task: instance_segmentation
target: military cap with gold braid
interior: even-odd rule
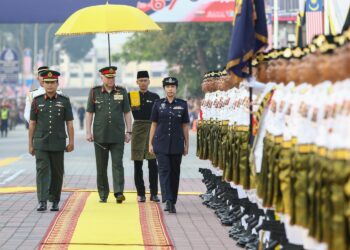
[[[296,47],[292,49],[292,52],[293,58],[299,59],[303,57],[304,55],[304,54],[303,50],[299,47]]]
[[[309,51],[311,53],[315,53],[317,50],[318,49],[316,45],[312,43],[308,45]]]
[[[275,49],[273,49],[273,51],[272,49],[268,55],[268,58],[271,59],[277,59],[279,56],[279,50]]]
[[[261,52],[257,53],[257,54],[256,58],[258,63],[261,62],[265,61],[266,59],[266,53],[262,52]]]
[[[40,73],[40,76],[43,77],[43,81],[45,82],[49,82],[58,81],[58,77],[60,76],[60,73],[56,71],[52,70],[45,70]]]
[[[258,63],[258,60],[255,58],[253,58],[252,63],[251,62],[252,67],[257,67]]]
[[[328,42],[327,40],[326,42],[321,45],[320,50],[322,54],[334,53],[332,52],[337,48],[336,44]]]
[[[227,73],[226,69],[222,69],[224,70],[218,72],[219,77],[220,76],[224,76],[228,74]]]
[[[208,77],[208,73],[205,73],[203,77],[203,79],[207,79]]]
[[[350,41],[350,32],[346,31],[344,33],[337,35],[334,37],[334,44],[335,42],[338,46],[342,46]],[[349,34],[346,33],[348,32]]]
[[[293,55],[292,49],[290,48],[285,48],[281,56],[285,59],[290,59]]]
[[[348,29],[343,32],[343,35],[346,37],[347,41],[350,41],[350,26]]]
[[[39,76],[41,72],[49,70],[49,67],[47,66],[42,66],[38,68],[37,71],[37,72]]]
[[[101,74],[108,78],[112,78],[116,76],[117,67],[113,66],[109,66],[107,67],[101,68],[99,71]]]
[[[212,72],[212,77],[217,78],[220,76],[219,70],[218,72],[217,70]]]
[[[208,71],[204,76],[204,79],[208,79],[212,77],[211,75],[212,71]]]
[[[318,48],[322,46],[321,45],[326,41],[326,36],[322,34],[321,35],[317,35],[312,41],[312,44],[315,44]]]

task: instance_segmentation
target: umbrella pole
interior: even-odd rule
[[[111,62],[110,47],[110,35],[108,32],[107,36],[108,34],[108,52],[109,66],[111,66]]]

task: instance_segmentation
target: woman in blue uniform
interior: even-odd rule
[[[169,213],[176,213],[175,205],[177,200],[179,186],[180,172],[180,168],[182,157],[188,154],[189,144],[189,118],[187,102],[183,100],[176,98],[176,93],[178,85],[178,80],[173,77],[168,77],[163,79],[163,87],[165,91],[166,97],[158,100],[154,104],[151,117],[152,124],[151,126],[149,142],[149,152],[155,154],[158,163],[160,186],[161,184],[162,202],[166,202],[164,211],[169,211]]]

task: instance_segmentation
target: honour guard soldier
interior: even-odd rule
[[[90,92],[87,105],[86,126],[86,139],[91,142],[94,142],[97,170],[97,186],[101,202],[106,204],[109,193],[109,186],[107,172],[109,153],[111,151],[114,195],[116,199],[117,203],[121,203],[126,199],[123,194],[124,188],[124,171],[123,164],[124,142],[129,143],[131,135],[131,115],[129,102],[127,92],[123,87],[115,85],[115,79],[117,67],[111,66],[99,69],[103,85],[92,88]],[[93,134],[91,131],[93,116],[94,117]],[[128,129],[125,131],[125,124]]]
[[[166,97],[156,101],[153,107],[151,118],[152,123],[151,128],[149,142],[149,151],[156,154],[159,170],[159,175],[161,187],[162,201],[166,203],[164,211],[169,211],[169,213],[176,213],[175,205],[177,200],[178,190],[179,186],[180,170],[182,155],[187,155],[189,146],[189,118],[187,102],[183,100],[176,98],[176,92],[178,84],[178,80],[173,77],[167,77],[163,79],[163,87],[166,93]]]
[[[131,157],[134,162],[134,178],[138,196],[138,201],[142,203],[146,201],[142,167],[144,159],[148,160],[150,191],[151,195],[149,200],[159,202],[158,193],[158,169],[155,155],[149,153],[148,145],[151,123],[150,119],[153,105],[156,100],[160,99],[159,95],[148,90],[148,87],[150,83],[148,71],[139,71],[137,74],[137,83],[139,87],[139,91],[132,91],[128,94],[134,120],[132,131],[131,150]]]
[[[60,200],[62,186],[63,182],[64,166],[64,151],[69,152],[73,151],[74,147],[74,138],[73,117],[72,110],[69,98],[57,93],[58,81],[59,72],[48,70],[41,73],[44,83],[45,94],[35,97],[32,104],[30,116],[29,133],[29,153],[35,155],[37,175],[36,174],[37,188],[37,192],[39,203],[37,211],[45,211],[47,208],[47,200],[53,201],[51,211],[59,211],[58,205]],[[69,143],[66,147],[66,137],[65,126],[67,128],[69,139]]]

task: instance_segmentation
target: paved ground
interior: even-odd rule
[[[165,215],[165,219],[168,230],[176,249],[236,249],[234,242],[227,236],[228,228],[222,227],[212,211],[201,204],[201,199],[196,195],[181,195],[178,201],[176,215]],[[35,193],[24,193],[22,194],[0,194],[0,249],[35,249],[43,236],[55,215],[53,212],[39,213],[35,212],[37,202]],[[19,126],[15,131],[11,131],[8,138],[0,138],[0,187],[35,187],[35,163],[34,158],[27,154],[27,133],[23,126]],[[93,145],[85,141],[83,131],[77,130],[76,135],[75,152],[65,155],[65,175],[64,188],[96,189],[96,175]],[[205,187],[201,182],[201,176],[198,171],[198,167],[210,167],[208,162],[198,160],[195,156],[195,135],[191,134],[190,154],[182,160],[180,191],[193,192],[205,192]],[[125,149],[124,164],[126,180],[126,190],[135,190],[133,179],[133,164],[130,158],[130,145],[126,145]],[[11,157],[19,157],[17,161],[7,165],[5,160]],[[69,193],[64,192],[62,196],[62,203],[68,197]],[[148,175],[147,167],[144,167],[144,176]],[[145,180],[148,187],[147,176]]]

